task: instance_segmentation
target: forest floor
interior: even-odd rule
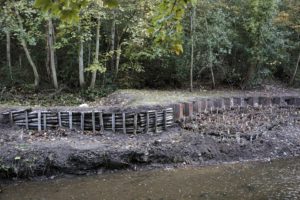
[[[71,174],[80,175],[84,174],[110,172],[115,170],[126,169],[132,170],[170,166],[175,167],[190,165],[207,165],[225,162],[232,162],[250,160],[267,160],[287,157],[300,156],[300,108],[249,108],[247,109],[235,109],[216,113],[198,114],[191,119],[180,123],[167,131],[160,134],[127,135],[108,132],[101,134],[64,129],[52,130],[41,132],[25,130],[0,123],[0,178],[10,178],[15,177],[24,178],[42,176],[50,177],[62,174]],[[277,96],[300,95],[299,90],[269,86],[262,90],[256,91],[221,90],[217,91],[203,91],[191,93],[180,91],[120,90],[98,101],[86,103],[90,106],[105,106],[128,107],[133,106],[161,104],[190,100],[194,98],[213,96],[252,95]],[[0,108],[0,113],[13,107],[3,103]]]

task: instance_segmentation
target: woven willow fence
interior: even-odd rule
[[[147,132],[157,133],[161,132],[174,124],[173,113],[173,108],[168,108],[161,110],[154,110],[139,112],[127,112],[113,113],[115,112],[108,113],[101,111],[95,111],[97,110],[81,112],[83,111],[65,111],[61,112],[53,111],[32,111],[29,109],[2,113],[6,119],[9,119],[10,123],[27,129],[40,130],[38,131],[46,130],[50,128],[54,128],[65,127],[65,128],[85,130],[96,132],[97,131],[109,131],[118,132],[126,134],[149,133]]]

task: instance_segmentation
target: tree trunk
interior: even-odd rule
[[[20,37],[21,43],[21,44],[25,52],[27,58],[33,70],[34,76],[34,86],[37,88],[39,85],[40,80],[36,65],[35,64],[32,59],[30,52],[27,46],[27,44],[24,38],[23,37],[23,36]],[[23,32],[24,32],[22,21],[22,20],[19,14],[17,9],[15,9],[15,11],[17,18],[20,30]]]
[[[256,61],[256,62],[252,60],[253,61],[249,61],[250,64],[248,68],[245,80],[243,86],[242,84],[242,88],[247,88],[245,87],[250,86],[251,82],[255,75],[257,66],[258,65],[258,61]]]
[[[87,66],[90,66],[91,62],[91,41],[89,41],[88,46],[88,61]]]
[[[36,65],[35,64],[33,61],[30,53],[26,43],[24,39],[21,39],[21,44],[25,52],[27,58],[33,70],[34,74],[34,86],[37,87],[39,86],[39,76]]]
[[[48,36],[49,42],[50,59],[50,66],[52,74],[53,85],[55,89],[58,89],[58,85],[57,78],[55,62],[55,51],[54,47],[53,32],[53,26],[51,16],[48,21],[48,30],[49,38]]]
[[[83,41],[81,37],[79,43],[79,54],[78,58],[79,64],[79,77],[80,87],[83,88],[85,84],[84,75],[84,67],[83,54],[84,54],[83,50],[84,46],[83,48]],[[81,28],[79,23],[78,27],[78,31],[80,35]]]
[[[7,52],[7,64],[9,69],[10,79],[13,80],[12,70],[11,57],[11,44],[10,35],[10,31],[8,30],[7,29],[6,34],[7,46],[6,44]]]
[[[19,55],[19,68],[22,69],[22,57],[23,56]]]
[[[50,63],[50,57],[49,42],[49,34],[47,34],[46,39],[46,49],[45,49],[47,53],[46,58],[45,64],[46,68],[46,69],[48,80],[51,80],[51,76]],[[48,31],[48,27],[46,24],[46,32]]]
[[[208,52],[209,50],[208,54],[209,52],[208,65],[209,69],[210,69],[212,81],[212,88],[214,89],[216,85],[215,82],[215,80],[213,68],[212,52],[212,49],[211,44],[209,40],[207,40],[208,44],[208,49],[209,47]],[[206,16],[205,18],[205,22],[206,30],[207,34],[209,34],[208,28],[208,24]]]
[[[194,25],[195,15],[196,9],[195,11],[195,6],[192,7],[190,22],[191,39],[191,51],[190,68],[190,92],[193,92],[193,76],[194,60]]]
[[[111,45],[110,50],[112,53],[111,63],[112,71],[116,70],[112,68],[116,67],[115,66],[115,51],[116,35],[116,23],[115,14],[115,10],[111,11],[113,12],[113,19],[111,27]]]
[[[297,61],[293,75],[290,81],[290,85],[292,85],[294,83],[297,73],[299,67],[300,59],[300,54],[299,52],[298,60]]]
[[[214,89],[216,85],[215,83],[215,79],[214,74],[212,62],[211,61],[209,65],[211,65],[209,67],[211,72],[212,82],[212,89]]]
[[[97,20],[96,38],[96,45],[95,56],[94,63],[99,63],[98,57],[99,55],[99,47],[100,31],[100,17],[98,17]],[[97,71],[93,71],[90,87],[92,89],[94,89],[96,80]]]
[[[119,67],[121,55],[122,52],[121,45],[118,45],[117,50],[116,60],[115,71],[115,78],[113,79],[117,79],[118,73],[119,71]]]

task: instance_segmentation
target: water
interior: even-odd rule
[[[119,199],[124,200],[143,199],[147,200],[200,199],[253,199],[257,200],[264,199],[300,199],[300,158],[293,158],[295,159],[281,160],[265,163],[258,162],[239,164],[229,164],[218,166],[212,166],[197,168],[146,171],[142,172],[132,172],[109,174],[87,177],[80,177],[65,179],[60,179],[43,182],[28,182],[17,184],[4,186],[4,192],[0,194],[0,199],[11,200],[104,200]]]

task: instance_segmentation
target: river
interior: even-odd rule
[[[3,191],[0,195],[0,200],[102,200],[110,200],[114,199],[127,200],[140,199],[151,200],[196,199],[253,199],[257,200],[262,199],[300,199],[300,158],[295,158],[291,159],[279,160],[268,162],[251,162],[201,167],[190,167],[182,169],[172,169],[156,170],[136,172],[121,172],[109,174],[70,178],[63,178],[46,181],[30,181],[26,182],[9,184],[3,186]]]

